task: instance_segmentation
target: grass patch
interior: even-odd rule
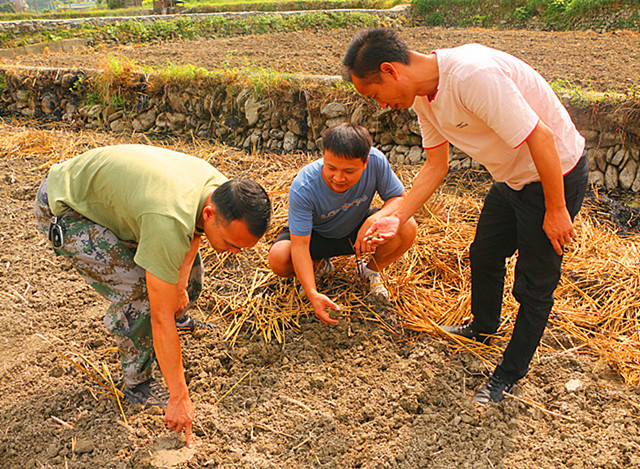
[[[489,27],[493,26],[506,27],[525,27],[529,21],[534,20],[544,29],[564,30],[592,28],[596,29],[602,27],[605,22],[611,23],[606,27],[616,29],[639,29],[640,21],[640,2],[636,0],[507,0],[496,2],[485,0],[413,0],[415,19],[419,23],[435,26],[458,27]]]
[[[321,96],[325,99],[338,98],[343,100],[351,95],[355,101],[358,96],[351,84],[346,84],[340,80],[333,82],[320,82],[250,64],[241,67],[225,68],[210,70],[193,65],[176,65],[171,63],[164,67],[155,69],[143,66],[124,58],[113,56],[107,56],[104,71],[75,85],[73,92],[83,96],[82,101],[83,106],[99,104],[130,112],[135,109],[141,95],[162,96],[168,88],[174,90],[197,89],[201,95],[211,94],[217,96],[223,92],[229,99],[228,104],[233,108],[236,96],[243,90],[249,90],[255,96],[276,99],[295,90],[296,93],[304,93],[310,96]]]
[[[44,20],[63,19],[89,18],[110,17],[141,16],[149,14],[151,7],[151,2],[148,8],[110,9],[102,8],[79,10],[63,9],[45,12],[27,11],[11,13],[5,12],[0,13],[0,21]]]
[[[319,0],[272,1],[222,0],[218,1],[205,0],[201,1],[189,1],[185,2],[185,8],[187,12],[204,13],[240,11],[290,11],[313,10],[354,9],[388,9],[400,4],[408,3],[406,0]]]
[[[405,0],[281,0],[186,0],[184,4],[184,12],[191,13],[203,13],[249,11],[290,11],[313,10],[351,9],[389,9],[396,5],[409,3]],[[57,10],[44,9],[40,11],[30,10],[19,12],[9,8],[0,9],[0,21],[12,21],[42,19],[61,19],[138,16],[148,15],[152,13],[153,5],[153,0],[144,0],[141,8],[108,8],[108,0],[98,1],[95,8],[77,10],[64,8],[64,4],[59,4]]]
[[[384,18],[365,13],[353,12],[312,12],[296,15],[281,15],[277,14],[242,18],[231,18],[218,16],[206,17],[197,19],[187,18],[181,18],[171,21],[157,21],[150,23],[144,23],[132,20],[102,28],[98,28],[90,34],[90,39],[97,42],[108,40],[120,43],[144,43],[158,40],[193,39],[197,37],[232,37],[253,34],[265,34],[313,29],[358,28],[380,26],[399,26],[401,21],[391,18]]]
[[[52,31],[42,31],[20,34],[13,32],[0,33],[0,48],[6,48],[28,44],[75,37],[87,38],[91,44],[97,45],[107,42],[124,44],[174,40],[190,40],[197,38],[233,37],[254,34],[264,34],[305,30],[327,30],[339,28],[388,27],[398,27],[402,25],[402,20],[394,17],[385,17],[359,12],[312,12],[293,15],[282,15],[278,14],[231,18],[219,16],[212,16],[196,18],[184,17],[146,22],[137,20],[130,20],[102,25],[83,24],[78,28],[70,30],[62,27]]]
[[[77,88],[77,94],[84,94],[84,105],[98,104],[109,105],[117,109],[133,109],[138,99],[138,92],[145,87],[145,73],[150,71],[132,61],[109,55],[106,59],[107,64],[102,72],[93,79],[81,83]]]

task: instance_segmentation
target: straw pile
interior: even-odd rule
[[[392,303],[376,302],[366,295],[358,276],[354,257],[338,260],[335,274],[321,285],[321,290],[339,304],[346,320],[357,318],[378,324],[395,334],[402,334],[403,329],[447,338],[453,347],[473,353],[492,367],[508,343],[519,305],[511,294],[516,256],[508,260],[503,309],[503,321],[490,346],[450,336],[436,325],[459,324],[470,315],[470,272],[468,254],[484,193],[489,185],[486,176],[468,173],[462,175],[450,175],[448,183],[416,216],[420,226],[415,244],[403,258],[386,270],[384,278],[392,295]],[[640,234],[619,235],[612,222],[604,220],[596,198],[591,203],[587,202],[576,222],[578,235],[565,254],[563,276],[556,292],[556,302],[540,352],[583,352],[595,355],[615,368],[628,384],[640,384],[640,291],[638,287],[640,268]],[[307,301],[297,294],[297,282],[278,279],[269,272],[266,261],[268,247],[277,234],[277,228],[286,223],[286,189],[301,166],[286,157],[277,157],[275,180],[271,174],[257,178],[270,190],[274,200],[274,228],[265,242],[255,249],[254,257],[258,262],[251,278],[231,296],[207,291],[214,305],[226,305],[224,312],[217,311],[220,320],[229,324],[225,338],[234,342],[243,333],[249,336],[261,335],[265,340],[285,341],[285,331],[298,328],[301,315],[314,315]],[[397,170],[408,187],[416,168],[402,167]],[[208,254],[221,261],[213,252]]]
[[[473,237],[484,191],[488,188],[487,178],[467,173],[450,175],[448,183],[416,216],[420,224],[417,240],[407,254],[387,270],[383,277],[392,296],[391,303],[367,297],[357,272],[355,258],[337,259],[335,272],[319,288],[341,306],[342,321],[363,321],[383,327],[398,338],[411,336],[411,331],[442,337],[447,335],[436,324],[458,324],[470,314],[470,280],[468,248]],[[639,233],[622,235],[602,215],[602,206],[587,202],[576,222],[578,236],[566,252],[561,282],[556,292],[556,302],[540,353],[590,353],[609,363],[630,385],[640,384],[640,237]],[[227,147],[203,143],[194,139],[190,142],[178,141],[152,142],[207,159],[229,177],[255,179],[266,187],[272,198],[274,213],[272,229],[256,247],[237,256],[221,255],[209,249],[203,250],[208,277],[199,306],[201,316],[221,323],[224,339],[233,342],[261,337],[266,341],[286,342],[287,334],[300,329],[300,318],[314,315],[308,301],[299,295],[297,281],[276,278],[267,267],[268,248],[286,222],[288,187],[300,168],[315,157],[306,155],[249,155]],[[14,159],[34,155],[44,156],[50,160],[44,166],[96,146],[120,143],[151,143],[145,135],[118,139],[114,135],[25,129],[0,125],[0,158]],[[509,339],[518,305],[510,293],[516,257],[509,259],[503,310],[503,322],[490,347],[447,336],[452,347],[473,353],[490,364],[495,363]],[[398,173],[408,188],[417,168],[399,167]],[[39,175],[31,173],[35,183]]]

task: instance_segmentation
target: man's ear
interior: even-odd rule
[[[203,221],[206,222],[215,217],[216,210],[214,205],[208,205],[204,207],[202,214]]]
[[[380,64],[380,73],[383,74],[391,75],[394,79],[398,80],[398,71],[394,64],[391,62],[384,62]]]

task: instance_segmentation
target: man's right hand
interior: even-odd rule
[[[326,311],[326,307],[338,311],[340,307],[336,304],[326,296],[320,293],[316,293],[309,298],[310,301],[314,310],[315,315],[325,324],[337,323],[339,321],[336,319],[332,319]]]
[[[178,433],[182,432],[183,429],[185,433],[186,444],[188,448],[193,448],[193,443],[192,424],[193,420],[194,410],[193,404],[188,395],[181,398],[176,398],[170,397],[167,407],[164,420],[168,428]]]

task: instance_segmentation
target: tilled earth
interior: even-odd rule
[[[470,352],[455,352],[441,339],[392,334],[368,321],[342,319],[337,326],[327,326],[310,317],[302,316],[299,331],[289,331],[284,346],[243,335],[233,348],[216,333],[183,336],[184,363],[196,411],[196,447],[191,451],[164,427],[162,412],[124,405],[126,424],[115,402],[62,355],[109,368],[117,384],[119,378],[116,354],[108,351],[115,345],[101,324],[106,304],[62,259],[56,259],[43,237],[36,230],[32,214],[33,197],[47,170],[40,166],[48,159],[25,143],[0,158],[0,388],[0,468],[329,468],[596,468],[640,467],[640,391],[625,385],[607,365],[575,352],[549,353],[543,345],[514,396],[497,405],[477,409],[469,401],[474,390],[486,379],[487,367]],[[475,40],[518,54],[536,66],[547,79],[565,79],[601,90],[623,90],[638,80],[640,46],[637,34],[548,33],[406,29],[405,34],[413,45],[426,50]],[[249,64],[317,74],[333,74],[353,31],[316,32],[118,48],[117,52],[144,63],[189,62],[210,68]],[[231,279],[245,282],[264,261],[253,251],[225,262],[221,269],[209,274],[206,281],[218,286]],[[104,51],[25,58],[19,62],[50,66],[97,66]],[[81,135],[62,131],[55,135],[60,150],[76,139],[90,140],[93,146],[136,141],[98,133]],[[266,163],[242,171],[267,185],[274,177]],[[2,135],[24,130],[15,124],[1,123]],[[206,313],[214,306],[204,297],[199,308]],[[193,148],[179,142],[174,148],[188,153]],[[231,164],[227,176],[237,175]]]
[[[600,34],[592,32],[503,31],[490,29],[451,29],[418,27],[404,29],[402,33],[412,47],[423,52],[475,42],[506,51],[526,61],[539,71],[548,81],[565,80],[568,86],[576,86],[601,92],[608,91],[624,92],[634,87],[640,87],[640,33],[625,31]],[[57,67],[103,68],[105,56],[110,54],[125,57],[143,65],[161,67],[170,64],[192,64],[209,69],[244,67],[265,67],[284,72],[317,75],[340,75],[340,59],[354,35],[355,30],[341,29],[297,32],[145,45],[131,45],[90,49],[76,53],[61,53],[33,56],[21,56],[14,59],[4,59],[4,63]]]

